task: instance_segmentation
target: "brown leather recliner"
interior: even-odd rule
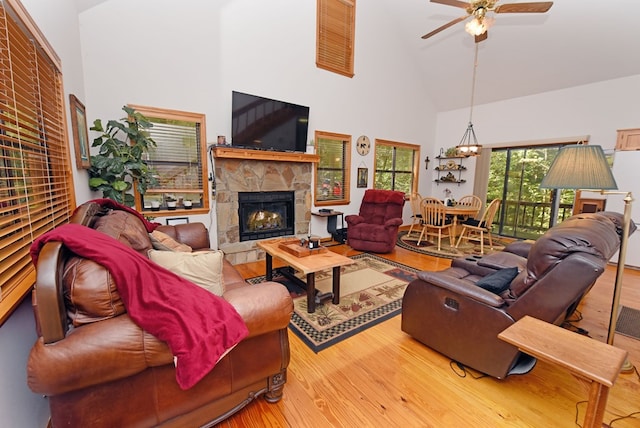
[[[408,285],[403,300],[401,329],[431,348],[468,367],[500,379],[512,373],[522,372],[531,368],[535,360],[519,352],[517,348],[499,339],[498,334],[526,315],[559,325],[570,315],[604,270],[608,261],[618,249],[622,230],[622,214],[605,212],[577,215],[550,229],[531,246],[519,244],[513,245],[513,253],[509,249],[482,257],[464,257],[453,260],[450,268],[437,272],[419,272],[418,278]],[[493,292],[478,286],[484,282],[487,288],[503,285],[503,292],[496,288]],[[501,285],[499,276],[515,273],[515,278],[503,277]],[[637,228],[632,224],[630,234]]]
[[[270,402],[278,402],[282,396],[290,354],[287,328],[293,309],[291,295],[281,284],[270,282],[249,286],[230,263],[224,261],[223,278],[226,291],[223,296],[240,314],[248,328],[250,334],[218,362],[211,372],[190,389],[184,390],[178,386],[172,355],[167,344],[141,329],[129,317],[107,271],[100,265],[72,254],[60,242],[50,242],[43,247],[38,260],[36,285],[32,297],[39,338],[32,348],[27,365],[28,385],[35,392],[48,396],[51,414],[51,426],[95,427],[212,426],[239,410],[261,394]],[[106,233],[146,255],[151,246],[150,238],[139,218],[124,211],[106,209],[92,201],[81,206],[70,221],[85,225]],[[197,250],[209,248],[209,235],[202,222],[174,226],[159,226],[159,230]]]
[[[393,250],[396,243],[399,227],[403,221],[404,192],[374,189],[367,189],[360,207],[359,215],[350,215],[344,216],[348,226],[347,231],[347,242],[353,249],[378,253],[387,253]]]

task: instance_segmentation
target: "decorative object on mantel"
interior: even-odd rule
[[[478,50],[478,43],[475,46],[475,52],[472,81],[470,105],[470,112],[468,126],[460,142],[456,148],[457,155],[466,157],[479,155],[482,147],[477,140],[473,126],[472,120],[474,100],[477,66]]]
[[[596,191],[603,195],[618,194],[625,195],[624,200],[623,227],[619,252],[607,340],[607,344],[613,346],[620,305],[619,305],[631,219],[631,205],[633,197],[631,192],[617,191],[618,187],[603,150],[600,145],[589,145],[579,142],[578,144],[565,146],[560,149],[546,175],[540,184],[540,188],[557,189],[576,189]],[[633,371],[634,368],[627,358],[621,370],[624,374]]]

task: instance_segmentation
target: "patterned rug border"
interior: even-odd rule
[[[444,238],[442,248],[439,252],[435,247],[435,244],[428,241],[429,245],[422,247],[413,246],[405,242],[402,238],[408,235],[408,231],[400,231],[397,236],[396,245],[404,249],[418,253],[441,258],[452,259],[466,256],[474,254],[480,254],[479,249],[479,245],[470,244],[466,243],[462,243],[460,248],[477,248],[477,250],[469,252],[462,251],[454,247],[447,246],[448,238]],[[487,243],[485,243],[485,254],[493,252],[501,251],[507,243],[494,236],[493,238],[494,248],[493,250],[489,249]]]
[[[402,297],[399,298],[377,308],[342,322],[324,331],[318,331],[314,327],[301,317],[294,311],[289,327],[292,332],[297,336],[313,351],[317,353],[356,334],[387,320],[401,313],[402,305]],[[391,266],[405,270],[413,274],[417,274],[420,270],[395,261],[389,260],[383,257],[368,252],[349,257],[352,259],[357,260],[368,258],[384,263]],[[265,281],[265,275],[245,280],[251,284],[255,284]],[[307,336],[308,335],[319,344],[313,343]],[[274,276],[274,281],[283,277],[280,276]]]

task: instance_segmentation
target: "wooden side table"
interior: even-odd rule
[[[314,212],[310,213],[314,216],[325,217],[327,218],[327,232],[332,235],[336,232],[337,228],[337,217],[341,215],[342,223],[342,228],[344,228],[344,219],[343,212],[333,210],[328,212],[326,211]]]
[[[584,422],[584,428],[601,428],[609,390],[613,385],[627,356],[627,351],[612,346],[529,316],[525,316],[499,334],[499,338],[515,346],[523,352],[544,361],[555,364],[568,370],[573,374],[591,381],[588,405]]]

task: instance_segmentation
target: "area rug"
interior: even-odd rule
[[[418,234],[414,231],[410,236],[407,231],[399,232],[396,244],[400,247],[416,252],[442,258],[447,258],[451,259],[468,255],[481,255],[480,242],[467,241],[463,240],[458,248],[452,247],[449,243],[449,238],[443,238],[441,244],[441,250],[437,249],[437,241],[427,241],[423,239],[418,246],[419,231]],[[493,252],[502,251],[507,243],[493,236],[493,249],[489,248],[488,242],[485,241],[484,253],[489,254]]]
[[[280,282],[288,288],[294,299],[294,313],[289,326],[291,331],[316,353],[371,327],[400,313],[403,295],[407,284],[415,278],[418,270],[402,264],[390,261],[375,255],[366,253],[351,257],[356,263],[341,268],[340,302],[336,305],[329,300],[316,306],[316,311],[310,315],[307,311],[307,300],[305,291],[283,276],[274,276],[274,281]],[[322,292],[329,292],[332,288],[332,273],[330,269],[316,273],[316,288]],[[251,285],[265,280],[264,276],[247,280]]]
[[[616,332],[633,338],[640,339],[640,310],[635,309],[624,306],[621,306],[616,327]]]

